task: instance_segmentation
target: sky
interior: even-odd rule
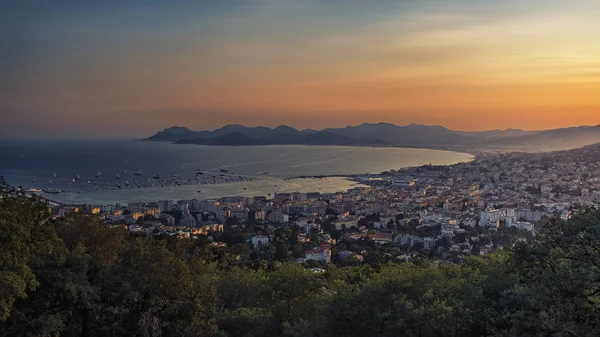
[[[458,131],[513,128],[538,129],[600,124],[600,1],[532,0],[521,1],[451,0],[359,0],[299,0],[139,1],[52,1],[0,0],[0,137],[139,137],[176,124],[194,129],[214,129],[230,123],[271,126],[284,124],[299,128],[341,127],[369,122],[389,122],[401,125],[413,123],[444,126]]]

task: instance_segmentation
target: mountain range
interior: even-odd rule
[[[274,128],[262,127],[249,127],[237,124],[228,125],[212,131],[195,131],[177,125],[163,130],[143,140],[148,141],[163,141],[181,144],[223,145],[325,145],[364,146],[390,146],[479,151],[544,151],[569,149],[600,142],[600,126],[584,126],[537,131],[528,131],[517,129],[493,130],[472,132],[456,131],[440,126],[431,126],[416,124],[401,126],[388,123],[364,123],[357,126],[348,126],[344,128],[329,128],[321,130],[306,129],[300,130],[284,125]]]

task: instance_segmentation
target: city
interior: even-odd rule
[[[216,200],[162,200],[158,202],[105,205],[53,206],[55,216],[66,216],[77,211],[98,216],[111,226],[121,226],[130,232],[151,235],[167,234],[184,238],[207,236],[215,246],[225,247],[231,233],[241,234],[247,247],[254,250],[257,259],[275,258],[271,251],[285,249],[277,255],[280,261],[293,260],[309,263],[321,272],[331,263],[346,265],[351,261],[356,264],[378,261],[408,261],[421,252],[433,259],[459,261],[470,255],[485,255],[536,235],[536,224],[555,215],[566,221],[574,207],[589,205],[600,202],[600,145],[592,145],[579,149],[546,153],[516,153],[479,155],[474,161],[448,166],[425,166],[351,177],[365,187],[356,187],[342,193],[279,193],[270,198],[259,196],[251,198],[233,196]]]

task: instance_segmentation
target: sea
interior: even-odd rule
[[[447,165],[474,160],[473,155],[464,153],[425,149],[290,145],[272,146],[218,146],[182,145],[160,142],[150,142],[127,140],[6,140],[0,141],[0,174],[10,185],[43,190],[41,194],[52,200],[67,203],[110,204],[142,201],[146,202],[162,200],[207,199],[231,196],[263,196],[286,192],[316,192],[329,193],[347,190],[361,185],[345,176],[372,173],[430,164],[437,165]]]

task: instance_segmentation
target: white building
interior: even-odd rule
[[[534,230],[534,226],[532,223],[528,222],[514,222],[511,227],[516,227],[519,229],[523,230],[532,231]]]
[[[330,263],[331,261],[331,251],[329,248],[325,247],[319,247],[310,251],[305,254],[305,261],[312,260],[318,261],[326,263]]]
[[[269,240],[269,239],[267,236],[259,235],[253,237],[252,237],[251,241],[255,249],[257,249],[261,246],[268,244]]]

